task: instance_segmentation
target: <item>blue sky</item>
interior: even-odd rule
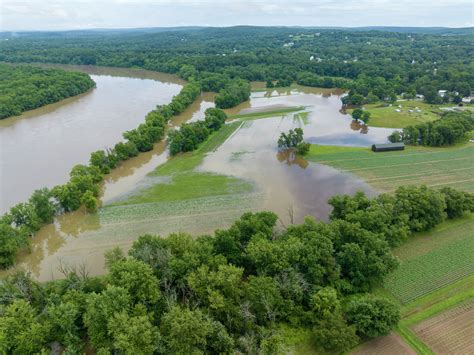
[[[290,0],[283,1],[274,0],[132,0],[0,0],[0,22],[1,30],[53,30],[99,28],[169,27],[194,25],[209,26],[253,25],[314,26],[436,26],[459,27],[474,26],[474,2],[470,0]]]

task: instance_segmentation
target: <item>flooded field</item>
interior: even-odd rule
[[[157,183],[157,178],[147,175],[168,160],[168,154],[163,143],[157,144],[154,150],[126,162],[108,176],[104,186],[103,202],[105,206],[97,215],[88,215],[78,212],[59,217],[55,224],[43,228],[32,241],[31,253],[20,255],[18,266],[31,271],[34,277],[43,280],[61,277],[61,269],[67,265],[84,266],[92,274],[103,273],[103,252],[115,246],[120,246],[127,249],[139,235],[147,233],[165,235],[174,231],[184,231],[196,235],[211,232],[217,228],[225,228],[245,211],[267,209],[278,213],[283,224],[301,221],[305,215],[311,215],[318,219],[327,219],[329,210],[326,199],[335,194],[353,193],[361,189],[370,195],[377,193],[372,188],[351,174],[346,174],[327,166],[308,162],[289,153],[279,153],[276,144],[280,132],[296,127],[302,127],[305,132],[305,139],[314,143],[341,145],[367,146],[374,142],[385,142],[390,130],[379,128],[374,129],[355,125],[350,117],[341,111],[340,91],[323,90],[296,87],[290,90],[257,91],[253,93],[250,101],[228,111],[229,114],[259,112],[290,107],[305,107],[298,111],[265,118],[245,120],[239,127],[221,146],[207,154],[197,169],[197,173],[226,175],[238,178],[255,186],[251,192],[218,196],[206,196],[193,199],[107,207],[110,203],[122,200]],[[205,109],[213,106],[213,94],[205,94],[170,124],[176,126],[186,121],[203,118]],[[160,183],[169,183],[171,176]]]
[[[145,114],[157,105],[169,102],[181,89],[183,82],[174,76],[140,70],[67,66],[64,68],[84,71],[89,73],[98,86],[94,89],[81,95],[25,113],[21,116],[0,120],[0,213],[3,213],[16,203],[27,200],[34,190],[45,186],[49,187],[66,182],[71,168],[77,163],[87,163],[91,152],[111,146],[122,139],[122,132],[133,128],[143,121]]]

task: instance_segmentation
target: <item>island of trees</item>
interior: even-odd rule
[[[95,82],[86,73],[73,72],[69,72],[59,69],[47,69],[38,67],[22,65],[9,65],[0,63],[0,119],[18,115],[26,111],[59,101],[63,99],[83,93],[95,87]]]

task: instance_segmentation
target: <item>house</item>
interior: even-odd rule
[[[438,94],[440,97],[444,97],[448,92],[447,90],[438,90]]]
[[[424,95],[418,94],[416,94],[416,99],[423,100],[424,100]]]
[[[372,151],[377,152],[391,151],[404,150],[405,146],[404,143],[400,143],[395,143],[377,144],[373,144],[372,147]]]
[[[314,56],[310,56],[310,61],[313,61],[314,60]]]

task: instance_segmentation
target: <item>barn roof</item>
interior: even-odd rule
[[[394,148],[403,147],[405,146],[403,142],[398,142],[400,143],[390,143],[380,144],[376,144],[372,145],[377,149],[384,148]]]

